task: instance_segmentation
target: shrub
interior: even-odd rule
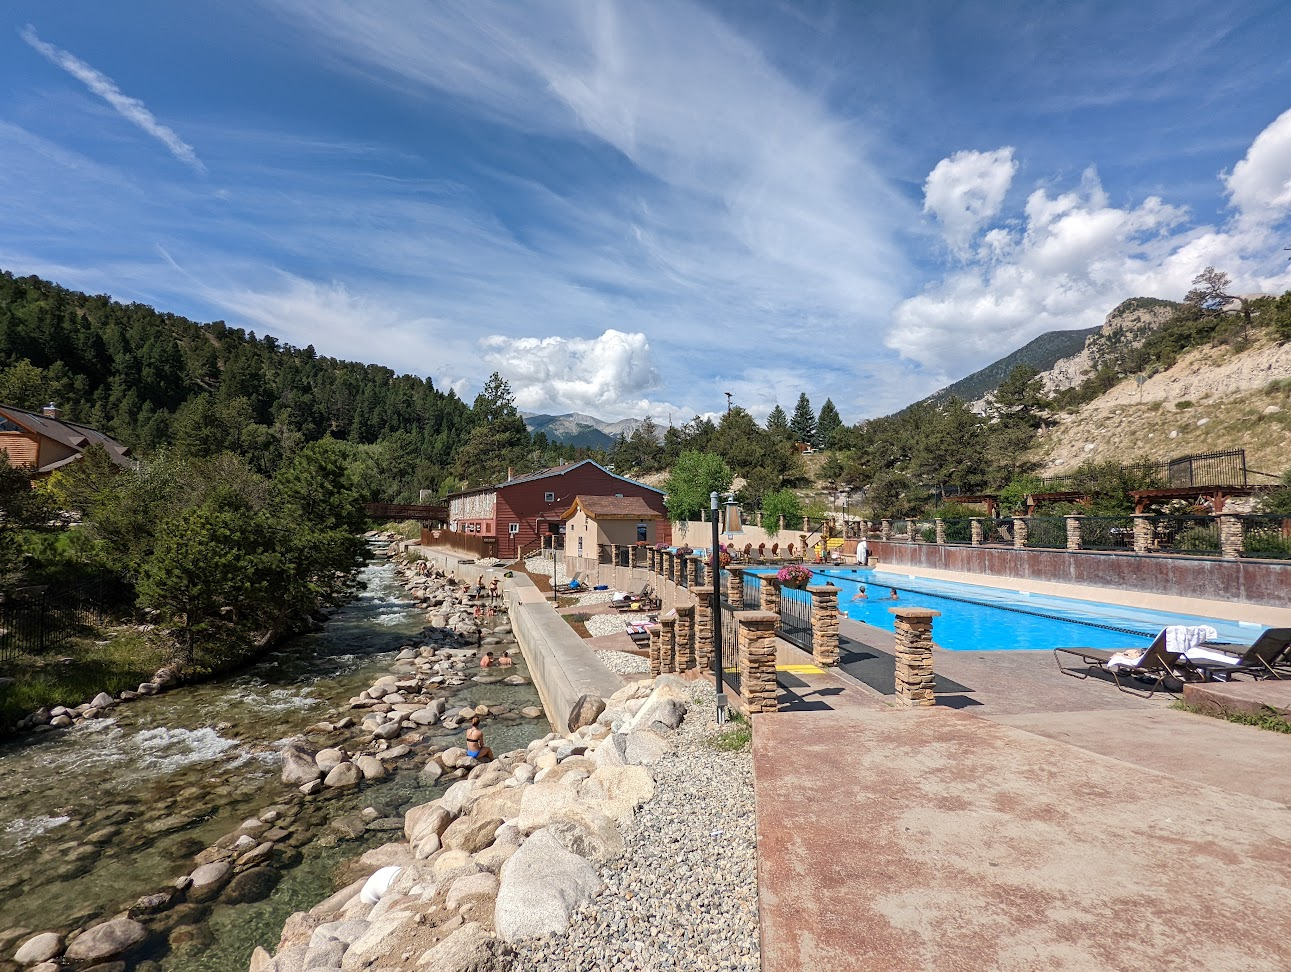
[[[1184,410],[1193,407],[1193,402],[1189,400],[1182,400],[1175,403],[1175,409]]]

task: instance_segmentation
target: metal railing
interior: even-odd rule
[[[1291,559],[1291,516],[1276,514],[1256,514],[1243,517],[1243,530],[1242,553],[1243,558],[1275,559]]]
[[[1204,555],[1218,555],[1221,549],[1218,524],[1214,516],[1172,516],[1165,515],[1152,518],[1152,539],[1150,545],[1152,550]]]
[[[1134,551],[1134,521],[1132,516],[1125,516],[1081,516],[1080,521],[1082,549],[1109,551]]]
[[[1029,517],[1024,520],[1027,525],[1026,547],[1031,548],[1054,549],[1066,549],[1067,544],[1066,525],[1065,519],[1060,517]]]
[[[982,541],[983,545],[994,545],[1013,546],[1013,521],[1011,517],[983,518],[983,536]]]
[[[75,586],[38,588],[0,595],[0,662],[9,661],[23,654],[38,655],[63,645],[76,635],[87,631],[90,625],[102,620],[105,594],[104,581],[96,579]]]
[[[781,587],[779,603],[780,623],[779,636],[793,644],[809,652],[813,650],[813,643],[811,619],[811,597],[806,592],[788,587]]]
[[[761,582],[758,577],[759,576],[745,573],[742,578],[743,590],[743,598],[746,610],[756,610],[760,608],[761,600]]]
[[[971,544],[971,521],[967,519],[944,519],[943,525],[946,544]]]

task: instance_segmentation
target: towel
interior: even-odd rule
[[[1166,650],[1171,652],[1188,656],[1189,652],[1196,650],[1206,641],[1216,639],[1219,635],[1214,628],[1208,625],[1187,626],[1183,625],[1173,625],[1165,628],[1166,642]]]
[[[1130,649],[1118,652],[1110,657],[1105,664],[1107,668],[1133,669],[1138,667],[1147,653],[1147,649]]]

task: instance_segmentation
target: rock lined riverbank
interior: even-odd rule
[[[567,735],[554,734],[474,768],[438,799],[411,809],[404,816],[404,840],[372,850],[357,861],[353,883],[311,909],[287,920],[275,954],[257,949],[249,972],[376,968],[456,972],[540,968],[546,970],[646,968],[754,969],[758,963],[757,950],[751,766],[748,752],[729,754],[711,749],[711,691],[673,676],[628,685],[605,701],[586,697],[575,707]]]

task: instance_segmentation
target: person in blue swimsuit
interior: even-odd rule
[[[479,715],[471,716],[470,725],[466,733],[466,752],[469,757],[481,761],[489,761],[495,759],[491,748],[484,744],[484,739],[482,731],[479,727]]]

